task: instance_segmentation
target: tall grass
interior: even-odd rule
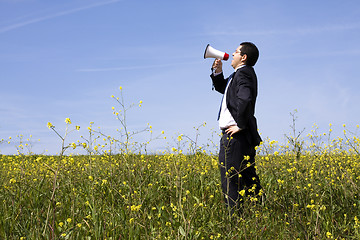
[[[207,152],[197,145],[198,129],[194,140],[182,135],[177,137],[175,146],[169,151],[158,154],[147,154],[140,151],[148,144],[131,144],[132,136],[138,134],[127,129],[121,140],[109,137],[89,126],[89,135],[83,142],[66,143],[66,135],[72,131],[70,118],[66,120],[67,127],[64,135],[56,132],[62,139],[61,153],[57,156],[33,155],[35,154],[0,155],[0,239],[7,239],[360,239],[360,201],[359,197],[360,177],[360,140],[357,135],[344,129],[344,137],[332,137],[331,125],[327,133],[317,133],[316,127],[304,138],[304,131],[298,131],[295,126],[295,115],[293,115],[292,133],[287,136],[288,142],[280,145],[275,141],[268,139],[257,149],[258,153],[256,160],[257,168],[266,196],[264,205],[255,204],[250,198],[243,203],[243,212],[238,216],[229,216],[222,197],[217,156]],[[88,152],[84,155],[73,155],[65,152],[78,147],[83,148]],[[96,140],[104,137],[109,143],[106,150],[101,150],[102,146]],[[182,153],[182,149],[187,143],[191,143],[186,155]],[[151,129],[149,124],[145,132],[150,133]],[[55,130],[50,123],[49,129]]]

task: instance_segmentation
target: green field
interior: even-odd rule
[[[217,156],[208,149],[218,149],[216,140],[200,146],[198,142],[200,128],[205,127],[205,122],[195,129],[195,136],[191,138],[182,134],[175,138],[173,146],[158,154],[146,154],[150,142],[164,138],[164,132],[155,137],[149,124],[141,131],[131,131],[127,128],[126,115],[131,106],[127,108],[121,92],[121,98],[114,98],[120,106],[119,111],[113,107],[113,112],[121,126],[118,138],[108,137],[90,123],[87,137],[81,136],[79,141],[67,142],[68,135],[79,130],[80,126],[73,126],[70,119],[66,118],[65,133],[58,132],[52,124],[48,122],[48,126],[62,141],[60,152],[57,156],[36,155],[31,152],[31,142],[18,135],[17,155],[0,155],[0,239],[225,239],[360,239],[360,139],[355,132],[348,131],[344,125],[342,137],[334,137],[331,124],[327,132],[320,134],[316,125],[306,137],[304,132],[296,130],[296,111],[292,114],[293,120],[286,144],[281,144],[267,138],[257,149],[256,168],[267,198],[263,205],[257,204],[255,197],[246,199],[240,215],[231,216],[225,206],[221,190]],[[140,143],[133,139],[140,133],[150,134],[147,142]],[[1,140],[0,144],[10,144],[13,139]]]
[[[307,135],[307,142],[297,137],[289,138],[289,143],[281,147],[274,141],[267,140],[259,149],[256,161],[258,172],[267,197],[264,207],[249,199],[244,204],[244,210],[240,216],[229,216],[224,204],[219,184],[220,180],[217,160],[217,156],[199,151],[187,155],[180,153],[178,149],[172,152],[155,155],[125,153],[116,155],[104,154],[97,154],[65,156],[24,155],[0,156],[0,239],[7,239],[360,239],[360,202],[359,198],[360,174],[359,139],[346,132],[345,138],[330,138],[329,133],[317,136]],[[325,141],[320,138],[325,135]]]

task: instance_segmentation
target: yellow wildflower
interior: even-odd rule
[[[242,196],[246,195],[245,194],[245,190],[242,190],[238,193]]]
[[[70,118],[66,118],[65,121],[66,122],[64,123],[71,124],[71,122]]]

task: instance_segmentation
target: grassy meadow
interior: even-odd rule
[[[150,124],[142,131],[133,132],[126,129],[126,112],[129,108],[125,107],[123,99],[114,98],[121,105],[120,110],[114,110],[114,114],[123,127],[119,139],[108,137],[89,125],[89,137],[70,143],[66,141],[67,134],[80,129],[67,118],[65,134],[58,133],[50,122],[48,126],[62,141],[61,152],[57,156],[26,154],[21,152],[27,145],[22,142],[16,155],[0,155],[0,239],[302,239],[360,239],[360,201],[359,197],[360,183],[360,139],[344,127],[343,137],[333,137],[331,125],[327,133],[317,133],[316,126],[307,136],[295,129],[295,117],[293,124],[293,133],[289,134],[287,143],[281,144],[266,138],[263,144],[257,148],[256,166],[266,197],[264,205],[256,204],[256,198],[250,198],[245,201],[242,213],[238,216],[230,216],[224,204],[220,186],[220,174],[218,168],[217,156],[198,146],[196,140],[198,135],[192,140],[182,135],[178,136],[174,147],[159,154],[146,154],[146,148],[149,142],[133,144],[132,138],[143,131],[153,133]],[[86,154],[71,154],[71,150],[80,148],[86,150]],[[161,134],[150,140],[162,138]],[[99,144],[101,139],[108,143]],[[181,149],[187,145],[189,149]]]

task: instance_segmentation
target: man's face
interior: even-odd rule
[[[231,66],[235,69],[240,66],[245,64],[246,55],[241,56],[241,47],[243,46],[239,46],[233,54],[232,53],[233,58],[231,64]]]

